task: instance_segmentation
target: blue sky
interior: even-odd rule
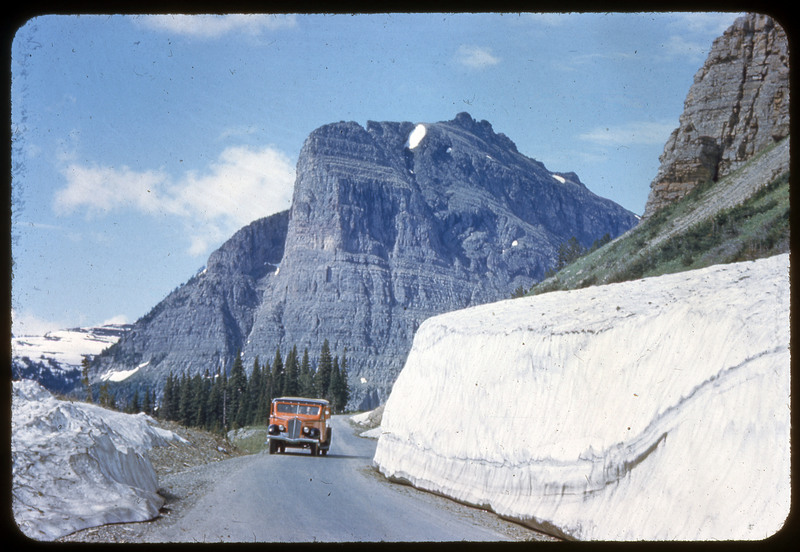
[[[444,14],[160,16],[40,16],[19,28],[12,43],[12,330],[17,334],[111,322],[133,322],[204,266],[207,256],[244,224],[290,207],[296,160],[306,136],[318,126],[339,120],[435,122],[451,119],[464,110],[515,141],[519,150],[555,171],[575,171],[591,190],[641,215],[664,143],[677,124],[686,94],[711,45],[737,16],[731,13],[637,14]]]

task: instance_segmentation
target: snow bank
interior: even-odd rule
[[[366,411],[349,417],[355,423],[359,425],[366,425],[369,423],[370,417],[373,411]]]
[[[624,283],[501,302],[429,318],[418,330],[409,357],[386,404],[374,462],[384,475],[470,503],[569,538],[596,540],[654,540],[763,539],[781,529],[790,509],[790,383],[788,254],[767,259]]]
[[[371,411],[368,411],[350,416],[350,421],[363,429],[359,434],[360,437],[374,439],[378,439],[382,431],[380,423],[384,408],[385,407],[381,406]]]
[[[87,527],[117,522],[141,521],[155,517],[163,503],[162,497],[157,494],[157,477],[151,463],[143,454],[149,448],[185,440],[173,433],[154,426],[154,420],[145,414],[131,415],[112,411],[90,404],[58,400],[36,382],[24,380],[13,382],[12,407],[12,502],[15,521],[26,536],[41,540],[51,540]]]

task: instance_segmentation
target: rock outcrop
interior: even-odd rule
[[[294,345],[316,357],[325,338],[335,354],[347,353],[352,407],[371,408],[384,401],[404,362],[419,323],[435,314],[508,297],[518,286],[529,287],[554,265],[558,246],[575,235],[584,247],[607,234],[614,237],[637,224],[637,217],[611,201],[592,194],[574,173],[552,173],[542,164],[519,153],[510,138],[494,132],[490,124],[463,113],[451,121],[432,124],[369,122],[365,128],[354,122],[331,123],[312,132],[301,151],[291,211],[249,224],[209,257],[207,270],[179,288],[139,322],[97,365],[101,374],[141,366],[135,377],[164,378],[168,371],[196,373],[228,366],[239,349],[248,368],[256,356],[270,361],[279,346],[284,353]]]
[[[722,36],[715,40],[706,61],[695,77],[686,99],[678,128],[670,136],[660,159],[661,166],[653,182],[644,213],[646,219],[660,208],[684,196],[699,184],[711,180],[715,181],[729,174],[766,147],[788,136],[790,123],[789,108],[790,99],[788,42],[785,31],[769,16],[757,14],[749,14],[738,19]]]

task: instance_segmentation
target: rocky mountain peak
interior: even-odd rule
[[[704,64],[696,74],[686,99],[678,128],[673,132],[665,146],[657,176],[652,183],[644,214],[647,218],[660,208],[684,196],[700,183],[721,178],[731,173],[761,150],[789,135],[789,60],[787,36],[783,28],[767,15],[749,14],[739,18],[723,35],[715,40]]]
[[[509,297],[516,288],[532,286],[554,265],[559,245],[575,236],[585,247],[606,234],[617,236],[636,224],[637,218],[622,207],[589,191],[572,172],[551,173],[543,164],[519,153],[513,142],[485,121],[478,122],[464,112],[451,121],[432,123],[392,122],[339,122],[325,125],[310,133],[299,155],[291,210],[248,224],[209,257],[207,269],[164,299],[97,363],[99,374],[141,367],[132,378],[162,379],[169,373],[201,373],[229,367],[238,350],[245,366],[252,366],[254,358],[272,359],[278,346],[284,353],[295,346],[314,355],[326,339],[335,354],[347,354],[352,407],[368,409],[384,401],[410,350],[414,332],[425,319],[439,313]]]

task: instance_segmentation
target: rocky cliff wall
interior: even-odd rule
[[[722,36],[715,40],[706,61],[695,77],[686,99],[679,126],[671,135],[660,158],[661,165],[651,187],[644,214],[645,219],[663,206],[684,196],[701,183],[728,175],[761,150],[789,135],[789,53],[786,32],[771,17],[759,14],[749,14],[738,19]]]
[[[285,253],[280,271],[256,314],[244,356],[253,357],[264,344],[279,343],[317,351],[326,338],[335,352],[347,351],[354,404],[367,408],[384,401],[404,362],[417,326],[433,314],[508,297],[517,286],[531,286],[551,267],[559,244],[575,234],[586,246],[606,233],[616,236],[635,224],[635,216],[609,201],[592,194],[574,175],[556,176],[539,163],[520,154],[509,138],[494,132],[490,124],[461,113],[454,121],[422,125],[407,123],[338,123],[320,128],[310,136],[300,156]]]

